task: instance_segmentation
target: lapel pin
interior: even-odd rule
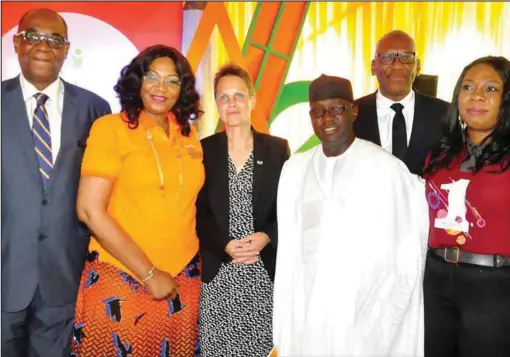
[[[262,165],[263,163],[263,161],[257,161],[258,166],[259,165]]]

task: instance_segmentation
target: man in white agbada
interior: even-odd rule
[[[423,184],[417,176],[412,175],[401,161],[372,143],[355,138],[352,128],[358,110],[353,103],[352,87],[349,80],[323,75],[310,84],[310,115],[315,133],[323,144],[307,152],[294,155],[285,163],[280,179],[278,195],[278,220],[279,240],[274,291],[274,343],[279,356],[364,356],[368,357],[423,356],[423,326],[422,275],[428,230],[428,211]]]

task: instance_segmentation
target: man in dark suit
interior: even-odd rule
[[[378,43],[375,56],[372,61],[371,68],[372,75],[376,75],[379,85],[379,90],[367,96],[358,99],[354,102],[360,110],[354,126],[356,136],[381,146],[403,161],[412,173],[421,174],[428,151],[440,139],[441,129],[440,119],[447,111],[449,103],[442,100],[424,95],[412,89],[413,82],[420,69],[420,62],[416,54],[416,46],[414,40],[407,34],[401,31],[391,31],[381,38]]]
[[[2,302],[1,355],[7,357],[58,357],[69,356],[75,301],[89,241],[89,230],[79,223],[76,213],[76,198],[84,146],[92,122],[97,118],[112,112],[107,102],[95,94],[60,80],[59,73],[69,49],[67,38],[67,26],[63,18],[51,10],[40,9],[30,11],[21,18],[14,43],[22,73],[16,77],[2,82],[1,140],[2,144],[1,217],[2,243],[2,261],[1,294]]]

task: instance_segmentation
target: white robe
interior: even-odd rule
[[[404,164],[378,146],[357,138],[349,149],[332,165],[321,166],[319,155],[323,155],[321,145],[305,153],[293,155],[285,164],[281,175],[278,192],[278,247],[274,293],[273,336],[278,356],[364,356],[368,357],[423,356],[423,320],[422,279],[429,225],[428,210],[423,183],[417,176],[410,174]],[[323,176],[332,178],[329,183]]]

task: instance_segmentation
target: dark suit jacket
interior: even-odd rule
[[[203,162],[206,176],[204,185],[197,198],[197,232],[200,242],[200,250],[202,258],[202,280],[209,283],[216,275],[222,263],[231,261],[231,257],[225,252],[225,247],[231,239],[229,235],[229,191],[228,168],[228,146],[226,134],[221,132],[201,140],[204,154]],[[280,174],[284,163],[291,154],[286,140],[254,131],[254,159],[253,204],[254,228],[256,232],[265,232],[270,238],[271,242],[261,252],[261,257],[270,277],[274,280],[274,275],[276,256],[277,236],[276,198]]]
[[[431,147],[439,141],[441,136],[441,119],[446,113],[448,109],[449,103],[437,98],[427,96],[415,91],[415,102],[413,126],[409,143],[404,162],[412,173],[417,174],[421,174],[425,163],[425,159]],[[359,109],[358,116],[354,123],[355,135],[359,138],[367,140],[381,146],[376,105],[376,92],[369,95],[358,99],[355,102]]]
[[[53,306],[74,303],[88,247],[90,233],[86,227],[78,221],[76,210],[77,191],[84,146],[91,125],[96,118],[111,112],[109,104],[94,93],[64,82],[64,100],[61,133],[61,146],[52,172],[50,186],[44,191],[34,150],[34,145],[21,89],[19,77],[2,82],[1,138],[2,148],[1,213],[2,311],[14,312],[23,310],[29,305],[38,286],[45,302]]]

